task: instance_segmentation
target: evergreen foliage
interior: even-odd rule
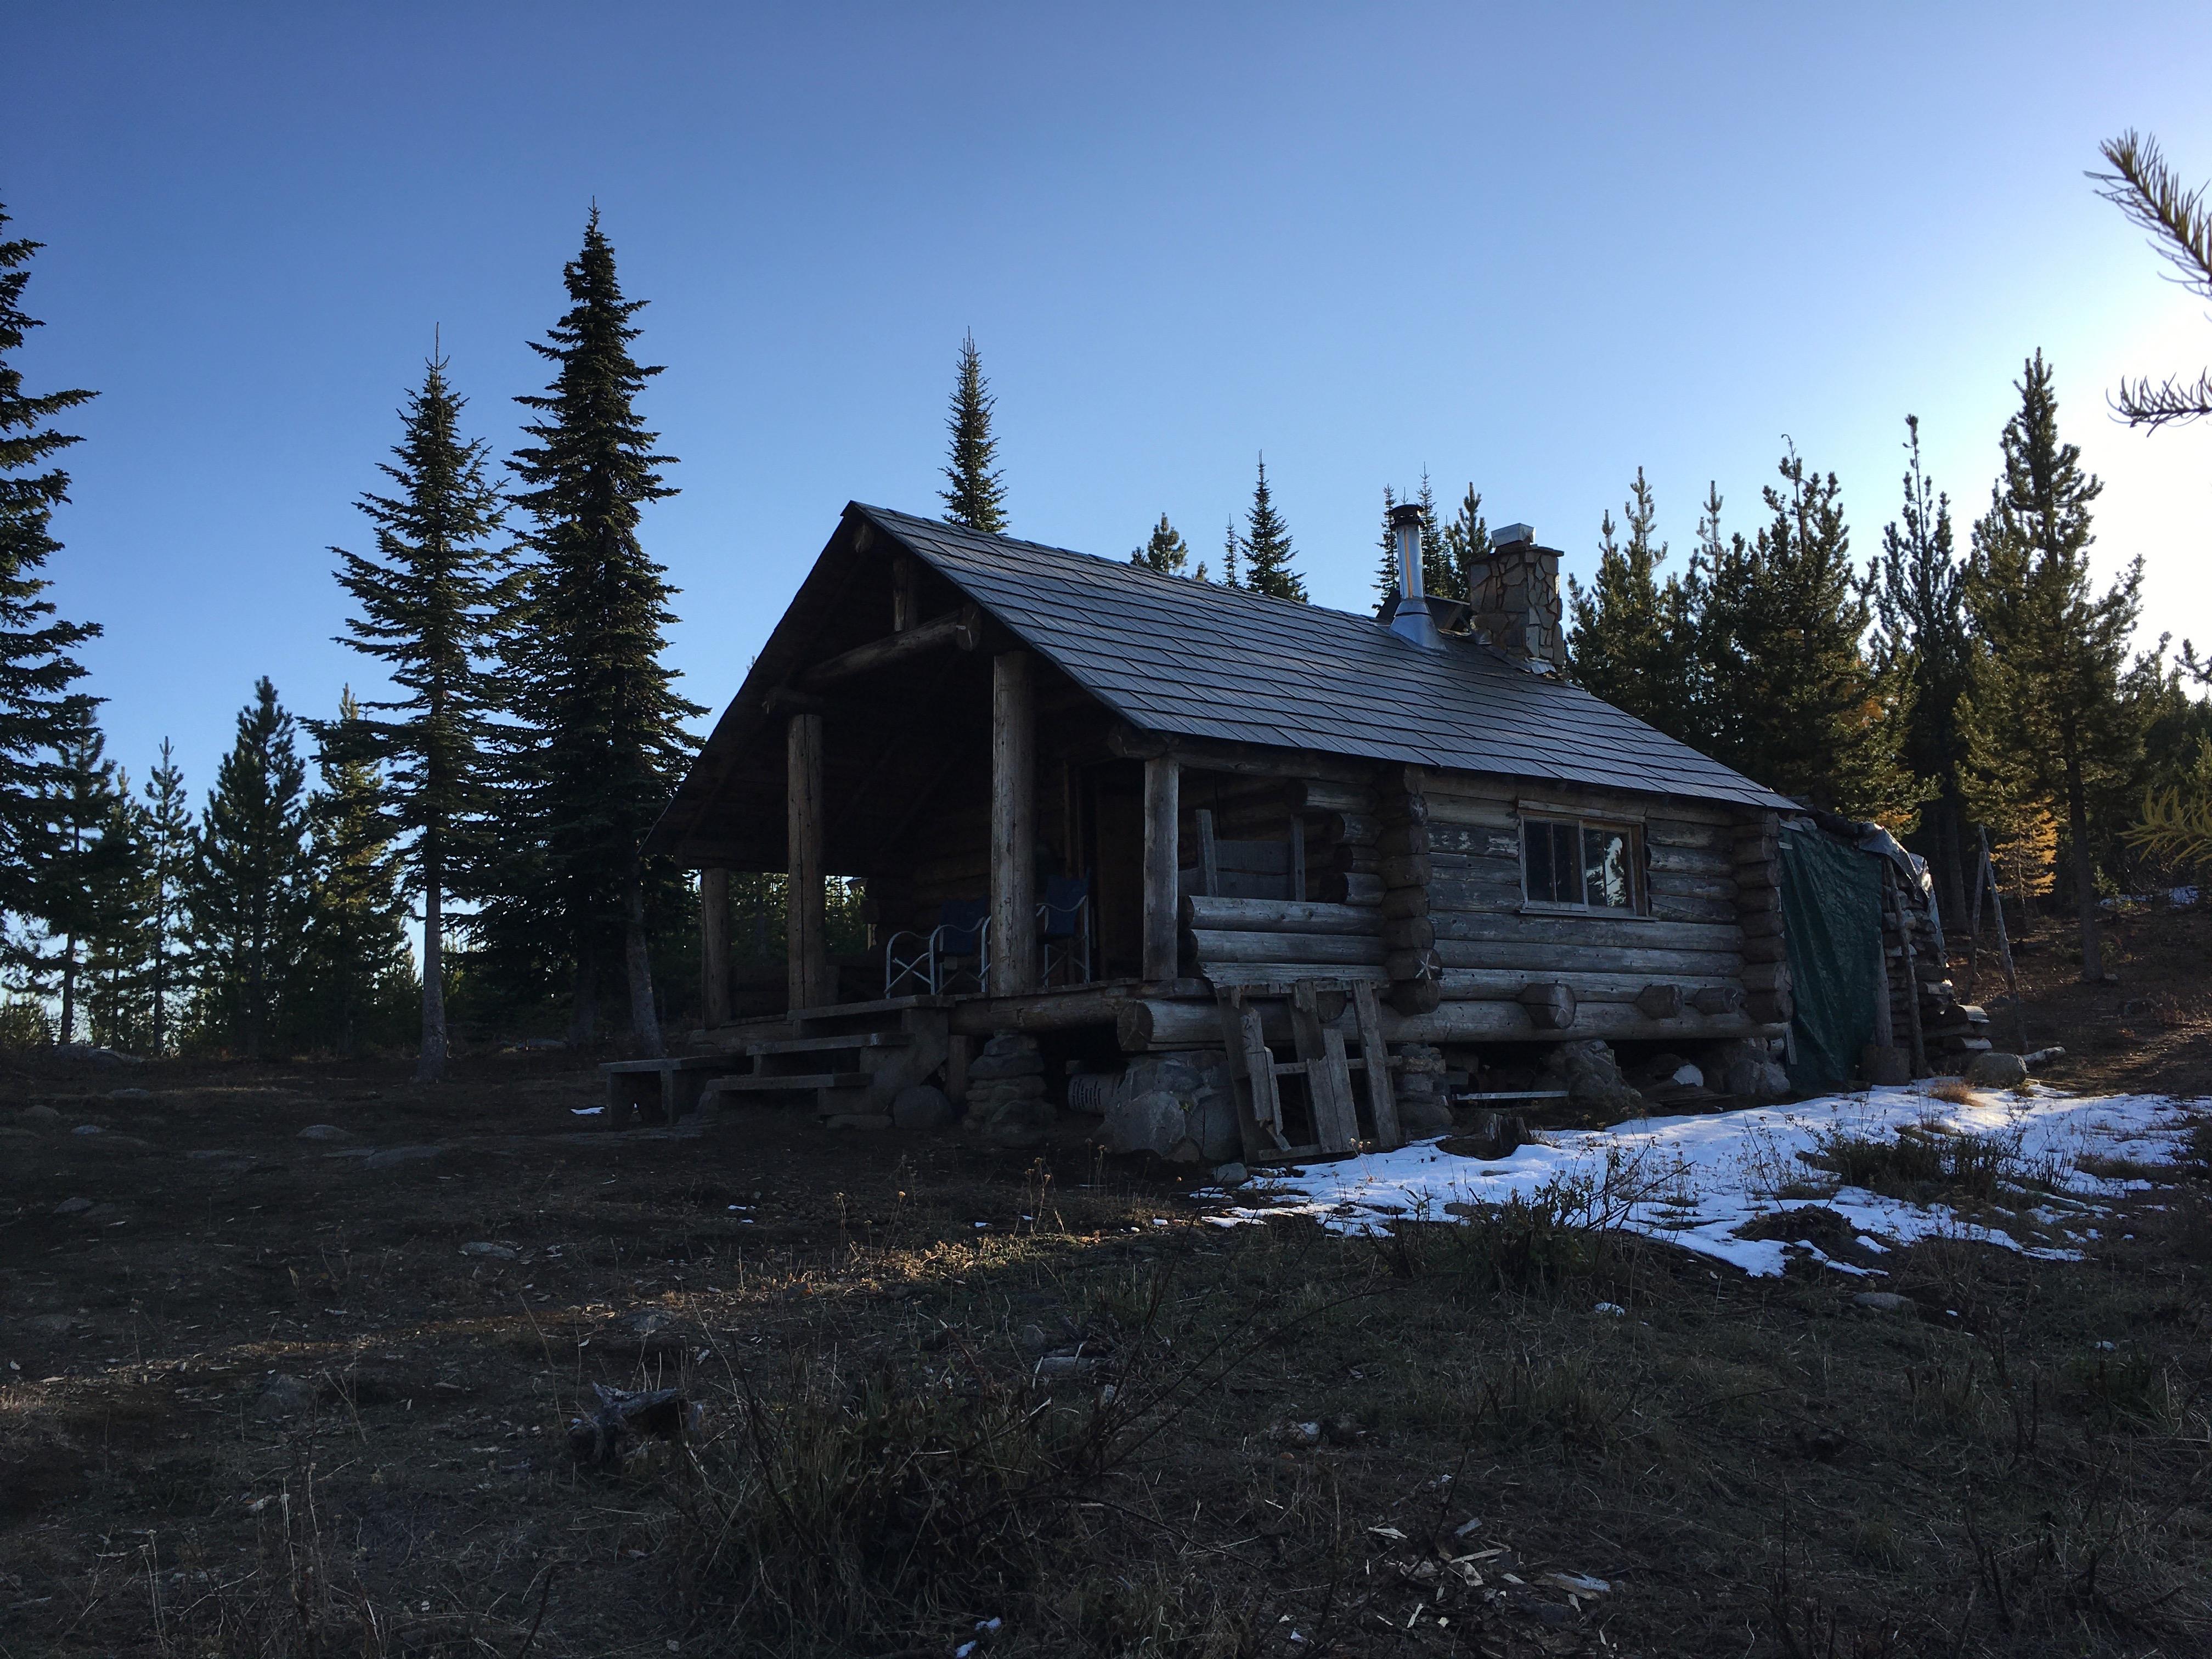
[[[188,886],[197,856],[196,839],[182,771],[174,762],[170,739],[163,738],[160,763],[149,775],[139,821],[146,893],[143,965],[149,1045],[155,1054],[169,1052],[174,1031],[174,1016],[189,964],[186,956]]]
[[[37,963],[38,977],[52,986],[58,1000],[58,1041],[76,1042],[83,948],[116,925],[118,890],[126,884],[132,864],[131,828],[121,808],[128,799],[127,781],[119,781],[115,764],[104,757],[104,738],[85,710],[61,748],[48,809],[52,851],[39,869],[34,905],[51,947]]]
[[[1684,741],[1696,743],[1701,737],[1697,631],[1688,590],[1671,574],[1662,584],[1658,570],[1668,556],[1668,546],[1656,539],[1656,511],[1653,493],[1640,467],[1624,508],[1625,545],[1609,511],[1601,517],[1599,564],[1589,589],[1570,575],[1566,597],[1570,676],[1590,693]]]
[[[1379,558],[1372,586],[1376,595],[1378,611],[1401,592],[1401,580],[1391,514],[1397,503],[1394,488],[1387,483],[1383,486],[1381,529],[1378,539]]]
[[[1262,456],[1260,459],[1255,490],[1242,541],[1247,574],[1243,584],[1255,592],[1281,599],[1306,602],[1307,593],[1302,579],[1291,564],[1295,553],[1288,529],[1273,503]]]
[[[991,423],[995,402],[981,371],[979,354],[971,333],[963,337],[947,423],[951,437],[951,459],[943,471],[950,487],[939,492],[950,522],[996,536],[1008,533],[1001,473],[994,466],[998,450]]]
[[[2146,720],[2146,685],[2128,672],[2128,644],[2140,610],[2141,560],[2135,561],[2102,596],[2093,593],[2087,552],[2094,541],[2091,509],[2102,484],[2081,469],[2078,447],[2058,438],[2054,376],[2039,350],[2015,384],[2021,402],[2000,436],[2003,468],[1987,512],[1974,526],[1965,599],[1989,650],[1962,718],[1984,786],[2017,802],[2048,803],[2065,825],[2086,980],[2102,978],[2095,873],[2096,845],[2115,830],[2137,782]]]
[[[301,993],[290,1011],[290,1024],[316,1047],[326,1044],[342,1057],[355,1054],[365,1030],[380,1034],[413,987],[404,936],[404,911],[399,891],[402,862],[394,848],[384,785],[374,758],[377,742],[349,687],[336,721],[317,723],[321,789],[309,801],[311,885]]]
[[[2178,273],[2176,280],[2200,298],[2212,299],[2212,208],[2207,205],[2207,185],[2189,189],[2166,161],[2154,138],[2130,131],[2100,147],[2112,172],[2089,174],[2100,185],[2099,192],[2150,236],[2153,244]],[[2204,371],[2192,386],[2171,376],[2156,386],[2148,378],[2123,382],[2112,402],[2129,423],[2153,429],[2212,415],[2212,371]]]
[[[188,890],[199,1026],[206,1038],[249,1059],[258,1059],[275,1030],[297,970],[311,901],[305,768],[296,750],[295,720],[282,707],[272,683],[265,676],[256,684],[255,698],[239,713],[234,747],[220,763],[198,835],[198,854]]]
[[[1232,518],[1226,526],[1224,536],[1223,585],[1231,588],[1239,588],[1245,585],[1240,579],[1239,562],[1241,543],[1237,529]]]
[[[1878,674],[1863,648],[1871,620],[1871,605],[1851,559],[1838,480],[1808,470],[1792,447],[1779,461],[1780,483],[1761,492],[1771,517],[1749,543],[1739,533],[1722,542],[1716,511],[1705,542],[1698,630],[1705,714],[1698,722],[1716,758],[1778,790],[1823,809],[1909,830],[1924,792],[1899,758],[1899,726],[1909,690]]]
[[[1882,548],[1871,574],[1877,626],[1874,653],[1878,669],[1911,688],[1901,749],[1902,760],[1913,774],[1931,782],[1935,792],[1924,810],[1923,825],[1932,861],[1944,883],[1941,901],[1946,915],[1964,915],[1971,877],[1961,708],[1974,682],[1981,650],[1965,605],[1965,568],[1955,554],[1948,497],[1936,492],[1923,465],[1917,416],[1906,416],[1908,454],[1900,517],[1885,527]]]
[[[502,702],[493,665],[507,640],[522,579],[493,541],[504,520],[501,498],[487,474],[488,443],[462,439],[458,421],[465,403],[448,386],[444,357],[434,356],[402,413],[402,440],[380,470],[397,486],[392,495],[365,495],[357,504],[375,528],[374,558],[337,549],[337,578],[358,607],[343,642],[384,665],[401,695],[350,714],[345,741],[385,770],[389,832],[407,838],[406,883],[423,902],[422,1012],[416,1079],[437,1081],[447,1058],[444,904],[448,895],[471,896],[483,889],[494,715]]]
[[[1481,510],[1482,498],[1470,483],[1465,489],[1450,520],[1443,525],[1441,534],[1444,558],[1452,574],[1453,585],[1447,597],[1472,600],[1479,581],[1478,564],[1488,556],[1489,530]]]
[[[1423,583],[1425,594],[1450,599],[1464,599],[1467,596],[1457,564],[1453,558],[1437,520],[1434,495],[1429,474],[1425,468],[1415,501],[1419,507]]]
[[[694,748],[683,722],[706,711],[678,695],[660,658],[674,590],[637,539],[641,506],[675,494],[633,402],[658,368],[640,367],[629,349],[640,331],[629,320],[645,302],[623,298],[611,246],[593,210],[580,255],[563,271],[571,307],[535,350],[556,368],[546,394],[518,399],[542,418],[525,429],[533,443],[515,452],[512,469],[525,487],[514,500],[530,517],[526,613],[506,638],[505,668],[518,720],[510,739],[503,830],[508,849],[485,919],[510,951],[572,974],[571,1034],[591,1040],[601,975],[619,953],[626,969],[632,1036],[647,1054],[662,1051],[649,965],[649,911],[684,902],[673,871],[647,867],[640,849]]]
[[[30,395],[14,360],[30,330],[41,325],[21,308],[32,257],[41,245],[27,240],[0,240],[0,914],[20,916],[33,911],[41,867],[54,850],[54,827],[47,809],[66,748],[88,721],[94,700],[74,688],[85,672],[72,653],[100,631],[96,625],[61,621],[45,594],[50,581],[40,573],[61,544],[52,533],[52,514],[69,500],[67,471],[45,465],[58,453],[81,440],[52,428],[52,417],[89,401],[95,394],[82,388]],[[0,207],[0,232],[10,221]]]
[[[1184,539],[1170,523],[1164,511],[1146,546],[1131,553],[1130,562],[1164,574],[1179,575],[1183,574],[1188,561],[1189,550]]]

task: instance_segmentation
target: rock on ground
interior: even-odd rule
[[[1586,1039],[1560,1043],[1545,1062],[1541,1070],[1568,1092],[1570,1104],[1583,1111],[1619,1117],[1640,1115],[1650,1109],[1643,1095],[1623,1078],[1613,1050],[1601,1040]]]
[[[2024,1060],[2020,1054],[1992,1050],[1977,1054],[1965,1073],[1965,1080],[1972,1086],[1994,1089],[2015,1088],[2027,1080],[2028,1070]]]
[[[1758,1104],[1771,1104],[1787,1098],[1792,1089],[1786,1072],[1761,1042],[1738,1037],[1718,1046],[1705,1069],[1708,1079],[1721,1092],[1739,1097]]]
[[[1054,1115],[1044,1075],[1042,1057],[1034,1039],[1017,1033],[993,1036],[969,1066],[965,1131],[970,1141],[986,1149],[1030,1150],[1043,1145]]]
[[[900,1091],[891,1102],[890,1116],[894,1126],[902,1130],[915,1131],[938,1129],[950,1126],[958,1115],[944,1091],[927,1084],[912,1085]]]

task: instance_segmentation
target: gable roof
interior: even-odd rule
[[[1164,574],[1127,562],[996,536],[854,502],[850,507],[954,583],[1007,629],[1137,729],[1162,734],[1257,744],[1787,810],[1796,804],[1573,685],[1525,668],[1494,647],[1457,637],[1425,650],[1368,617]]]

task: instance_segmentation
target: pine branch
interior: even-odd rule
[[[2088,173],[2099,185],[2098,193],[2148,234],[2154,247],[2176,269],[2171,278],[2201,297],[2212,299],[2212,209],[2207,209],[2207,185],[2188,190],[2166,160],[2154,138],[2131,130],[2100,147],[2112,172]],[[2130,425],[2154,429],[2212,415],[2212,371],[2207,371],[2191,386],[2173,377],[2154,386],[2148,378],[2122,384],[2112,405]]]

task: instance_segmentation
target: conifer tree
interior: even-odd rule
[[[641,849],[693,748],[682,722],[706,712],[677,693],[661,656],[673,589],[637,539],[641,506],[675,493],[633,401],[659,368],[639,366],[629,349],[641,331],[629,320],[646,302],[626,301],[595,209],[580,255],[563,272],[571,307],[534,350],[556,368],[546,394],[518,399],[541,416],[512,465],[525,489],[514,498],[532,519],[525,623],[509,635],[507,660],[519,724],[512,800],[524,831],[521,880],[510,871],[500,896],[507,924],[532,930],[550,919],[575,978],[571,1030],[580,1042],[592,1036],[599,971],[618,947],[625,966],[633,1038],[649,1056],[663,1052],[648,956],[647,887],[658,896],[680,887],[669,871],[647,869]]]
[[[85,672],[71,653],[100,631],[96,625],[63,621],[45,593],[50,583],[40,572],[61,544],[52,533],[52,514],[68,501],[69,474],[44,464],[79,439],[51,428],[51,417],[89,401],[96,394],[81,388],[28,395],[14,360],[30,329],[41,325],[21,308],[32,257],[41,245],[27,240],[0,240],[0,914],[22,915],[31,909],[40,867],[54,850],[53,827],[46,810],[64,749],[88,718],[94,699],[72,689]],[[0,207],[0,232],[10,222]]]
[[[949,522],[995,536],[1007,533],[1001,473],[994,467],[997,449],[991,422],[995,403],[981,368],[980,356],[971,333],[963,337],[947,423],[951,436],[950,460],[943,473],[951,486],[940,492]]]
[[[195,836],[183,775],[174,761],[170,739],[163,738],[160,764],[153,769],[147,783],[140,826],[147,882],[146,999],[152,1050],[156,1055],[168,1052],[173,1036],[173,1013],[185,963],[181,949],[187,937],[187,884],[196,860]]]
[[[1262,456],[1260,459],[1255,491],[1242,541],[1248,572],[1244,584],[1255,592],[1305,603],[1308,597],[1301,576],[1291,567],[1294,550],[1288,529],[1273,503]]]
[[[402,413],[403,437],[380,470],[397,487],[392,495],[365,495],[357,504],[375,527],[374,558],[337,549],[337,578],[359,606],[344,642],[385,665],[402,696],[356,711],[347,739],[386,771],[390,828],[407,838],[407,885],[422,901],[422,1010],[416,1080],[438,1081],[447,1057],[445,899],[479,890],[485,817],[490,804],[491,720],[501,701],[493,667],[519,600],[520,576],[492,542],[504,519],[500,496],[487,475],[488,442],[461,438],[458,420],[465,404],[446,380],[447,360],[434,356]]]
[[[1472,601],[1479,580],[1478,564],[1488,555],[1490,533],[1481,510],[1482,497],[1469,483],[1450,520],[1443,526],[1442,536],[1445,556],[1454,574],[1452,597]]]
[[[220,763],[197,837],[197,858],[187,895],[202,1028],[249,1059],[258,1059],[270,1037],[297,966],[310,900],[305,769],[296,749],[295,721],[279,702],[274,684],[264,676],[238,717],[234,746]]]
[[[392,821],[374,759],[376,744],[349,688],[345,689],[337,720],[317,723],[321,788],[309,801],[311,884],[302,1002],[312,1005],[295,1011],[295,1025],[307,1026],[342,1057],[355,1054],[362,1026],[407,983],[403,902],[398,893],[402,864],[392,845]]]
[[[2135,561],[2101,597],[2093,593],[2087,554],[2094,539],[2091,509],[2102,483],[2081,469],[2078,447],[2058,439],[2053,375],[2039,350],[2025,363],[2019,407],[2000,436],[2003,468],[1988,512],[1975,526],[1965,598],[1988,649],[1964,716],[1980,770],[2012,775],[2033,795],[2052,804],[2065,823],[2085,980],[2102,979],[2095,880],[2096,837],[2108,815],[2122,810],[2142,742],[2143,717],[2125,674],[2128,643],[2140,611],[2141,560]]]
[[[1224,550],[1224,585],[1232,589],[1244,586],[1239,574],[1240,538],[1233,518],[1228,524],[1225,531]]]
[[[1164,511],[1146,546],[1133,552],[1129,562],[1164,574],[1181,575],[1188,562],[1189,550],[1184,538],[1171,525]]]
[[[1431,478],[1424,468],[1416,501],[1419,508],[1424,590],[1428,595],[1450,599],[1464,599],[1467,596],[1462,584],[1461,574],[1440,526]]]
[[[1377,610],[1401,593],[1402,572],[1399,569],[1395,532],[1390,515],[1397,504],[1394,488],[1386,483],[1383,487],[1381,529],[1378,539],[1379,558],[1372,585],[1377,598]]]
[[[1570,672],[1577,683],[1602,700],[1686,742],[1700,735],[1694,704],[1695,638],[1682,585],[1671,574],[1662,586],[1657,571],[1668,555],[1666,544],[1655,539],[1656,516],[1654,495],[1640,467],[1624,508],[1626,544],[1617,539],[1620,531],[1608,510],[1601,518],[1599,565],[1590,589],[1570,575],[1567,597]]]
[[[1936,492],[1922,464],[1917,416],[1908,415],[1908,459],[1900,518],[1887,525],[1873,575],[1876,617],[1875,660],[1884,672],[1900,676],[1911,690],[1901,757],[1914,774],[1933,782],[1936,791],[1926,809],[1923,826],[1943,880],[1942,907],[1954,918],[1965,915],[1966,887],[1965,744],[1959,711],[1974,681],[1978,646],[1965,605],[1965,568],[1955,556],[1948,497]]]
[[[58,1042],[76,1042],[83,951],[118,904],[118,888],[129,879],[131,856],[128,824],[118,821],[117,801],[127,797],[127,786],[118,787],[115,764],[105,757],[103,737],[86,710],[60,750],[49,807],[52,850],[40,869],[33,904],[52,945],[40,966],[58,993]]]
[[[149,959],[151,893],[145,814],[131,793],[127,773],[118,768],[107,817],[99,835],[108,866],[94,890],[85,943],[82,998],[93,1042],[133,1052],[144,1048],[150,1036]]]
[[[1699,630],[1706,709],[1701,725],[1717,758],[1763,783],[1826,810],[1883,821],[1899,832],[1911,828],[1923,790],[1899,759],[1897,725],[1905,690],[1883,682],[1863,650],[1872,609],[1850,556],[1849,536],[1835,476],[1809,471],[1792,447],[1778,463],[1782,484],[1762,491],[1771,518],[1749,544],[1738,533],[1724,545],[1712,532]]]

